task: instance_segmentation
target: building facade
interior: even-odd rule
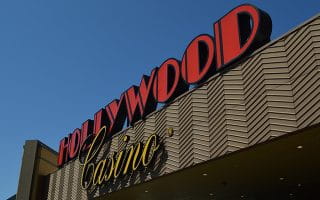
[[[222,199],[316,199],[315,189],[320,187],[320,159],[318,155],[320,147],[320,16],[318,15],[281,37],[264,45],[248,56],[233,64],[227,70],[217,73],[195,88],[181,95],[161,109],[151,113],[145,119],[138,121],[132,126],[114,135],[109,141],[104,143],[94,159],[99,160],[106,158],[114,152],[118,154],[129,146],[145,145],[150,137],[155,134],[159,137],[158,149],[154,153],[149,165],[107,181],[99,186],[83,189],[81,179],[92,174],[85,174],[79,159],[73,159],[59,168],[56,163],[58,154],[38,141],[26,141],[17,195],[16,199],[46,199],[50,200],[73,199]]]

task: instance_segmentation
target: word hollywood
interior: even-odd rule
[[[131,125],[147,116],[147,115],[156,110],[157,103],[168,103],[188,90],[188,86],[192,84],[201,84],[214,74],[219,72],[263,45],[270,41],[270,37],[272,26],[271,19],[267,13],[251,5],[245,4],[237,7],[232,10],[213,25],[214,38],[207,34],[202,34],[194,38],[187,47],[182,57],[181,61],[174,58],[170,58],[164,61],[160,66],[153,69],[149,76],[143,75],[139,86],[132,86],[122,93],[119,99],[115,99],[94,114],[94,120],[87,120],[82,124],[81,129],[77,128],[67,137],[63,138],[60,142],[58,162],[59,167],[78,156],[80,149],[86,151],[90,148],[90,144],[83,145],[86,138],[90,135],[94,136],[98,134],[100,129],[105,126],[106,128],[106,139],[110,139],[112,135],[122,130],[126,120]]]

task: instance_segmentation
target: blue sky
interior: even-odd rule
[[[212,34],[213,23],[233,8],[243,3],[251,3],[268,12],[273,19],[273,28],[272,39],[276,38],[315,15],[319,12],[320,1],[316,0],[305,1],[287,0],[251,1],[219,0],[181,0],[177,1],[171,0],[112,1],[100,0],[58,0],[52,1],[30,0],[0,0],[0,124],[1,130],[0,151],[1,155],[0,172],[0,199],[4,199],[16,193],[24,144],[25,140],[37,139],[57,150],[59,140],[78,127],[88,118],[92,118],[94,113],[113,99],[118,98],[123,91],[133,84],[139,84],[142,74],[149,74],[152,68],[159,65],[166,59],[170,57],[181,58],[185,48],[192,39],[199,34],[206,33]]]

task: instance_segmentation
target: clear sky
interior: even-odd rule
[[[0,126],[1,130],[0,151],[0,199],[4,199],[16,193],[24,144],[25,140],[37,139],[57,150],[59,140],[78,127],[87,119],[92,118],[94,113],[113,99],[118,98],[123,91],[133,84],[139,84],[142,74],[149,74],[152,68],[161,64],[166,58],[173,57],[180,59],[188,43],[197,35],[203,33],[213,34],[213,23],[233,8],[243,3],[251,3],[268,12],[273,19],[273,28],[272,39],[275,39],[318,13],[320,9],[320,0],[308,0],[304,1],[292,0],[239,1],[233,0],[160,0],[123,1],[99,0],[56,0],[52,1],[34,0],[0,0]]]

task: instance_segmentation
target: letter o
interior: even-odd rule
[[[77,156],[78,153],[80,148],[81,137],[81,133],[80,128],[79,130],[78,128],[74,130],[70,137],[69,154],[70,159],[72,159]]]
[[[180,65],[179,61],[173,58],[170,58],[163,62],[158,70],[154,82],[155,80],[153,87],[153,93],[156,100],[161,103],[166,103],[170,101],[179,95],[187,90],[187,86],[183,81],[181,78],[180,73]]]
[[[181,73],[183,78],[188,84],[192,84],[199,83],[205,80],[211,75],[213,74],[214,70],[214,65],[213,67],[214,61],[215,50],[214,39],[209,35],[204,34],[198,36],[191,41],[186,49],[182,60],[181,69]]]

